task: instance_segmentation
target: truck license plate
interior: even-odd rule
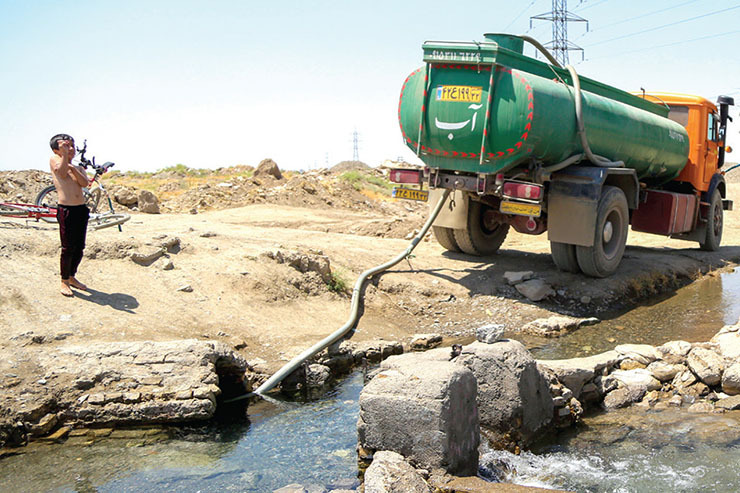
[[[536,217],[540,217],[541,213],[541,205],[537,204],[529,204],[517,202],[506,201],[502,201],[500,205],[500,212],[510,214]]]
[[[482,90],[482,86],[467,86],[443,85],[436,88],[436,100],[444,102],[456,102],[479,103],[481,102]]]
[[[408,188],[397,187],[393,189],[393,197],[403,199],[419,201],[428,201],[428,191],[412,189]]]

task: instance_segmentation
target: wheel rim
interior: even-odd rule
[[[490,235],[495,233],[501,225],[501,223],[497,221],[497,215],[494,209],[486,205],[481,205],[484,209],[480,217],[481,219],[480,224],[482,232],[487,235]]]
[[[714,208],[713,215],[713,231],[715,238],[719,237],[722,231],[722,209],[720,204],[716,204]]]
[[[623,228],[623,219],[618,210],[612,210],[607,217],[602,230],[602,247],[605,257],[612,259],[617,255],[620,249],[621,242],[620,240]]]

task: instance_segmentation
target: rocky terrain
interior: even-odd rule
[[[82,345],[106,355],[111,344],[166,345],[180,347],[161,356],[187,353],[193,343],[224,344],[230,351],[227,361],[242,362],[250,378],[245,387],[259,383],[296,355],[343,324],[348,318],[352,285],[360,273],[399,254],[426,218],[426,204],[392,201],[382,171],[347,162],[337,169],[284,173],[268,159],[255,169],[242,167],[206,172],[175,168],[151,175],[119,174],[103,177],[118,210],[133,214],[120,233],[116,228],[90,232],[79,278],[91,288],[69,300],[58,293],[58,234],[53,224],[15,219],[0,219],[0,268],[4,280],[0,296],[0,376],[0,418],[8,429],[42,427],[50,432],[64,422],[85,421],[70,415],[77,407],[135,404],[163,411],[155,421],[177,412],[177,400],[201,399],[204,406],[223,389],[208,388],[208,374],[175,383],[158,372],[162,380],[151,388],[127,374],[111,375],[73,362]],[[558,272],[550,258],[546,235],[532,237],[511,232],[499,253],[487,259],[448,253],[429,234],[409,258],[366,284],[362,318],[348,346],[322,362],[333,371],[341,371],[370,351],[390,355],[399,344],[408,348],[415,335],[428,333],[451,341],[471,337],[480,325],[500,324],[510,336],[525,332],[547,337],[570,331],[607,311],[623,308],[661,292],[669,292],[719,270],[733,267],[740,259],[740,222],[731,211],[726,216],[723,246],[717,253],[702,252],[690,243],[632,232],[619,273],[605,280]],[[33,171],[0,172],[0,199],[29,203],[50,180],[48,173]],[[130,368],[132,363],[119,360],[120,368]],[[737,201],[736,187],[730,187],[731,197]]]

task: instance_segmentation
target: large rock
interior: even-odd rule
[[[523,332],[545,337],[556,337],[575,330],[585,325],[591,325],[598,322],[598,319],[592,318],[581,319],[572,317],[560,316],[550,316],[552,317],[537,319],[522,326],[520,330]]]
[[[724,369],[724,363],[722,357],[714,351],[700,347],[694,347],[687,356],[687,364],[693,373],[697,375],[705,384],[711,386],[718,385],[721,381],[722,373]]]
[[[537,367],[537,363],[522,344],[513,340],[506,340],[491,344],[475,342],[465,347],[455,361],[469,368],[474,374],[478,384],[478,408],[482,425],[499,434],[500,444],[505,445],[508,440],[505,435],[518,442],[529,443],[540,429],[549,424],[552,419],[554,407],[547,382]]]
[[[372,451],[385,450],[397,452],[421,466],[430,469],[441,468],[453,474],[476,475],[480,437],[478,410],[476,403],[477,385],[472,372],[463,366],[447,361],[431,361],[424,358],[408,358],[412,355],[390,357],[392,367],[383,369],[364,388],[359,398],[358,441],[363,449]]]
[[[141,212],[145,213],[154,214],[160,214],[159,202],[156,196],[151,191],[145,190],[140,190],[137,196],[138,208]]]
[[[430,487],[417,471],[398,453],[390,451],[379,451],[374,454],[372,463],[366,471],[364,477],[364,493],[428,493],[432,491]]]
[[[716,402],[716,407],[721,409],[728,410],[735,410],[740,409],[740,395],[735,395],[721,399]]]
[[[625,407],[633,403],[640,401],[645,394],[634,388],[621,387],[610,392],[604,397],[603,404],[605,409],[610,410]]]
[[[492,344],[500,340],[502,336],[505,331],[505,325],[501,324],[487,324],[476,329],[476,339],[480,342],[488,344]]]
[[[569,388],[576,398],[579,396],[582,388],[585,383],[591,380],[605,368],[610,368],[620,362],[621,356],[615,351],[608,351],[593,356],[580,358],[574,358],[562,360],[538,360],[538,364],[554,372],[560,382],[564,385]]]
[[[677,391],[681,392],[688,388],[697,383],[697,377],[691,370],[687,369],[686,370],[679,372],[672,380],[671,384]]]
[[[721,383],[722,385],[722,389],[726,394],[733,395],[740,394],[740,362],[738,362],[733,364],[723,372]]]
[[[626,359],[632,359],[646,366],[652,362],[661,358],[661,354],[654,346],[643,344],[623,344],[615,347],[615,351],[621,356]]]
[[[442,343],[443,339],[440,334],[415,334],[412,338],[409,344],[412,350],[426,350],[437,347]]]
[[[674,341],[670,341],[656,348],[662,355],[664,359],[666,355],[671,355],[676,356],[680,358],[685,358],[688,354],[692,347],[691,343],[681,340]]]
[[[509,285],[515,285],[520,283],[531,279],[534,275],[533,271],[521,271],[513,272],[509,271],[504,273],[504,278]]]
[[[613,372],[608,376],[603,378],[605,386],[613,388],[613,385],[608,385],[609,381],[617,381],[617,388],[609,392],[604,399],[603,404],[606,409],[613,409],[627,406],[632,403],[640,401],[649,391],[657,390],[661,388],[661,384],[647,369],[635,369],[631,370],[618,370]]]
[[[670,364],[660,360],[658,360],[651,363],[647,366],[647,370],[652,374],[652,376],[662,382],[671,380],[678,374],[686,369],[685,365],[678,364]]]
[[[619,370],[612,372],[609,378],[614,378],[619,382],[619,386],[629,388],[641,394],[640,397],[649,391],[661,389],[661,385],[660,381],[654,377],[648,369],[635,369],[631,370]]]
[[[277,164],[273,160],[268,158],[261,161],[255,171],[253,176],[269,175],[279,180],[283,178],[280,170]]]
[[[735,361],[740,361],[740,324],[731,325],[723,327],[710,341],[718,344],[720,353],[724,358]]]
[[[138,197],[136,191],[127,187],[116,187],[114,194],[114,200],[118,203],[125,206],[129,207],[133,207],[137,205],[138,201]]]
[[[520,294],[533,301],[540,301],[548,297],[556,295],[552,287],[540,279],[531,279],[517,284],[515,287]]]

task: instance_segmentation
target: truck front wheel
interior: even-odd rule
[[[598,205],[594,239],[594,243],[592,247],[576,246],[576,253],[578,264],[582,271],[589,276],[602,278],[613,274],[620,264],[626,244],[629,222],[629,212],[626,198],[624,193],[620,188],[611,186],[604,186],[601,195]]]
[[[472,255],[484,256],[494,254],[500,247],[505,239],[510,225],[503,223],[498,223],[494,219],[495,210],[489,206],[480,202],[471,200],[469,203],[466,229],[454,229],[454,236],[455,242],[464,253]]]
[[[723,207],[721,195],[719,190],[715,189],[711,198],[709,211],[706,228],[706,235],[704,241],[700,242],[700,249],[707,251],[715,251],[719,249],[723,231]]]

